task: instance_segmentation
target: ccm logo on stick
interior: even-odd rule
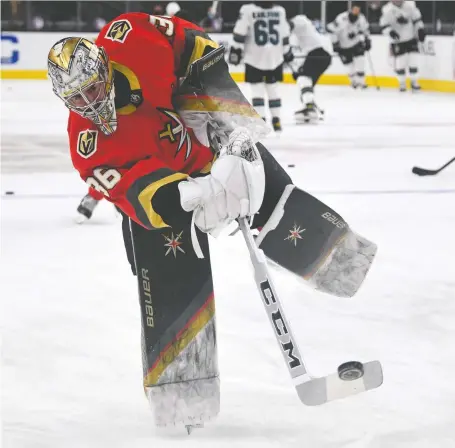
[[[298,367],[302,364],[300,359],[293,354],[294,349],[294,345],[284,321],[283,320],[281,311],[277,306],[275,311],[270,313],[271,318],[274,325],[275,332],[279,338],[282,349],[286,354],[288,364],[291,369]],[[270,306],[277,303],[271,287],[268,281],[265,281],[260,284],[262,295],[267,306]]]

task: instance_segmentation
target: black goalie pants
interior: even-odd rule
[[[145,389],[175,382],[205,380],[204,387],[218,376],[216,346],[214,293],[207,235],[198,231],[198,237],[205,259],[197,258],[191,243],[191,213],[188,213],[188,219],[177,228],[166,227],[160,230],[148,230],[123,215],[123,233],[126,250],[131,267],[137,278],[142,320],[142,340],[144,385]],[[262,144],[258,143],[266,174],[266,189],[263,203],[259,212],[255,217],[254,226],[259,228],[263,226],[273,211],[286,186],[292,182],[289,176]],[[196,347],[203,346],[204,357]]]

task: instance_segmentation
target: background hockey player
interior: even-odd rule
[[[352,88],[366,88],[365,77],[365,52],[371,50],[371,41],[369,35],[369,24],[365,17],[361,11],[361,2],[353,2],[351,9],[338,15],[335,20],[327,25],[327,30],[330,34],[334,52],[338,53],[343,64],[348,68],[348,72],[351,82]]]
[[[417,7],[414,1],[393,0],[389,2],[383,7],[380,22],[384,34],[390,37],[391,41],[391,52],[395,59],[395,71],[398,78],[400,91],[406,91],[406,72],[408,69],[411,82],[411,87],[413,91],[421,90],[418,83],[419,51],[419,41],[423,43],[425,39],[425,32],[420,10]]]
[[[310,120],[319,119],[322,112],[316,105],[314,97],[314,88],[320,77],[331,64],[331,56],[323,47],[323,39],[310,20],[304,15],[298,15],[290,20],[291,32],[298,46],[299,55],[304,56],[304,60],[297,58],[292,63],[293,76],[300,90],[300,96],[303,106],[303,108],[295,113],[296,122],[305,122]]]
[[[281,6],[276,5],[272,2],[263,1],[243,5],[240,10],[238,19],[233,30],[233,43],[230,50],[229,59],[230,64],[238,65],[243,59],[245,66],[245,81],[250,84],[253,108],[265,119],[265,93],[267,94],[269,111],[272,118],[272,125],[275,131],[281,131],[280,113],[281,109],[281,99],[277,83],[283,81],[283,64],[285,60],[290,61],[292,57],[289,44],[289,26],[287,22],[285,9]]]
[[[181,424],[193,426],[215,417],[219,411],[219,376],[217,360],[214,295],[207,234],[217,234],[237,218],[253,216],[252,228],[261,230],[256,240],[267,256],[321,291],[345,297],[354,295],[369,269],[376,250],[374,244],[354,233],[336,212],[293,185],[289,176],[260,142],[254,145],[252,135],[261,135],[266,125],[243,96],[229,74],[223,50],[198,27],[179,18],[168,18],[128,12],[105,26],[94,43],[84,38],[66,38],[53,45],[48,56],[48,70],[54,91],[70,110],[68,129],[72,161],[82,179],[122,210],[124,243],[133,272],[137,275],[142,323],[144,389],[153,408],[157,426]],[[305,222],[305,238],[301,238],[300,222]]]

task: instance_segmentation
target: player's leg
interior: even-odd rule
[[[138,283],[142,322],[142,340],[144,389],[154,412],[156,426],[181,424],[190,425],[201,423],[216,416],[219,411],[219,375],[217,357],[214,296],[207,236],[198,232],[198,236],[205,258],[200,260],[195,254],[191,243],[190,220],[179,228],[167,228],[153,231],[147,230],[130,220],[131,237]]]
[[[77,208],[78,215],[75,221],[80,224],[90,219],[92,215],[94,210],[98,204],[104,197],[103,193],[100,192],[90,187],[87,194],[83,197],[80,203]]]
[[[300,96],[303,106],[303,108],[295,113],[295,117],[297,122],[306,121],[312,118],[318,118],[317,116],[318,108],[316,107],[314,95],[314,88],[320,77],[325,71],[331,63],[331,56],[322,47],[314,50],[307,55],[303,64],[293,74],[300,91]]]
[[[350,297],[357,292],[370,267],[377,249],[376,245],[352,231],[339,214],[312,196],[294,186],[290,177],[261,143],[256,144],[263,160],[266,180],[266,185],[263,203],[253,222],[253,227],[260,231],[256,241],[268,258],[308,282],[316,289],[341,297]]]
[[[354,58],[353,60],[356,79],[357,86],[360,88],[365,89],[367,86],[365,82],[365,50],[363,44],[360,43],[355,46],[353,50],[354,54]]]
[[[405,53],[397,56],[395,62],[395,69],[399,84],[399,89],[402,93],[406,91],[406,71],[407,65],[408,55],[409,54]]]
[[[332,60],[332,56],[323,48],[318,48],[312,51],[314,58],[314,69],[310,72],[314,86],[316,85],[322,75],[328,68],[331,64]]]
[[[393,54],[395,58],[395,72],[398,79],[399,85],[399,89],[402,93],[406,91],[406,71],[407,65],[408,55],[403,44],[404,43],[395,43],[391,45],[392,54]]]
[[[417,41],[416,39],[410,42],[409,48],[408,59],[409,70],[409,74],[411,82],[411,87],[413,91],[417,91],[421,89],[420,85],[418,83],[418,76],[420,55]]]
[[[281,96],[280,98],[278,83],[283,82],[283,66],[282,64],[274,70],[267,73],[266,78],[266,88],[268,99],[268,103],[269,109],[272,119],[272,125],[275,132],[279,132],[282,130],[281,123]]]
[[[251,102],[254,108],[259,115],[265,120],[265,100],[264,96],[265,94],[264,89],[263,76],[263,71],[256,68],[250,65],[245,64],[245,82],[250,85],[251,98],[252,98]]]
[[[358,87],[356,74],[354,62],[354,55],[352,49],[342,49],[339,54],[340,55],[340,59],[347,70],[351,85],[354,89]]]

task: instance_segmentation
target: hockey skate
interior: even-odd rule
[[[307,103],[302,110],[296,111],[294,115],[297,123],[307,123],[319,121],[321,116],[318,107],[313,103]]]
[[[95,199],[87,193],[82,199],[77,209],[78,215],[76,221],[79,225],[90,219],[96,206],[98,205],[99,201]]]
[[[204,428],[204,424],[202,422],[201,424],[187,425],[185,425],[185,426],[188,436],[189,434],[190,436],[194,429],[200,428]]]
[[[282,130],[280,118],[276,117],[273,117],[272,120],[272,126],[274,131],[277,132],[281,132]]]
[[[406,92],[407,90],[406,84],[400,84],[399,89],[400,92]]]
[[[421,90],[421,86],[416,82],[411,82],[411,88],[412,92],[417,92]]]

